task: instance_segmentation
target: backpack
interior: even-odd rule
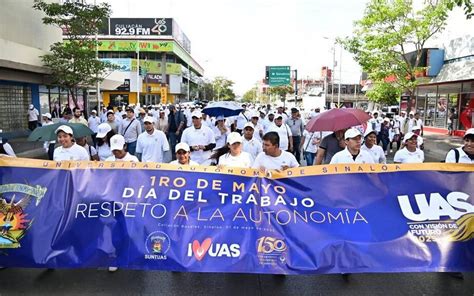
[[[459,150],[457,148],[453,148],[449,151],[454,150],[455,156],[455,163],[459,163],[460,155]]]

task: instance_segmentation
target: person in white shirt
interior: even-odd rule
[[[93,134],[91,135],[94,147],[95,145],[96,147],[96,135],[98,131],[98,127],[100,123],[100,119],[97,115],[96,109],[91,111],[91,115],[88,119],[88,124],[89,128],[93,131]]]
[[[110,146],[110,139],[116,134],[115,132],[110,125],[106,122],[101,124],[98,127],[98,132],[96,137],[97,139],[97,144],[96,148],[98,156],[100,161],[104,161],[111,156],[112,156],[112,152]]]
[[[215,153],[210,157],[213,159],[217,159],[217,163],[219,167],[233,167],[250,168],[252,163],[252,158],[250,154],[242,150],[242,144],[243,140],[241,135],[236,132],[231,132],[227,138],[227,145],[215,151]]]
[[[53,160],[53,158],[55,146],[56,141],[52,140],[54,141],[45,141],[43,145],[43,147],[48,154],[48,158],[49,160]],[[42,125],[45,126],[54,124],[52,120],[52,116],[50,113],[46,113],[42,115],[43,121]]]
[[[412,132],[408,132],[404,137],[403,142],[404,140],[405,147],[395,153],[394,159],[394,163],[424,163],[424,155],[423,151],[417,148],[417,135]]]
[[[119,134],[123,135],[125,139],[127,146],[127,150],[130,154],[135,155],[138,136],[142,133],[141,125],[139,121],[135,118],[134,109],[130,107],[126,107],[126,119],[122,121],[119,127]]]
[[[120,122],[117,118],[116,120],[115,113],[111,110],[110,109],[107,113],[107,119],[105,122],[110,125],[112,129],[117,135],[118,131],[120,124]]]
[[[77,137],[79,138],[75,138],[76,143],[80,146],[84,148],[87,152],[89,156],[89,160],[99,160],[99,157],[96,149],[94,146],[90,146],[87,142],[87,137]]]
[[[270,129],[274,124],[275,114],[273,112],[269,112],[267,116],[266,122],[267,122],[265,127],[264,130],[264,134],[268,133],[270,130]]]
[[[107,121],[107,108],[105,107],[103,107],[99,117],[100,117],[100,122],[103,123]]]
[[[155,129],[154,125],[155,123],[155,118],[150,116],[144,117],[144,124],[145,132],[138,136],[136,152],[139,160],[143,162],[157,162],[162,163],[164,158],[164,153],[171,150],[166,136],[162,131]]]
[[[57,136],[58,142],[61,146],[57,147],[54,151],[53,158],[54,161],[71,160],[82,161],[86,161],[90,160],[89,155],[85,149],[77,144],[73,142],[73,130],[68,125],[62,125],[57,128],[55,132]]]
[[[423,120],[420,118],[420,114],[421,113],[417,112],[415,114],[415,119],[416,123],[415,126],[419,126],[421,130],[421,134],[419,134],[419,136],[423,136],[424,132],[423,128],[424,128]]]
[[[275,118],[275,123],[269,128],[269,132],[273,131],[278,133],[280,141],[279,146],[279,148],[285,151],[292,151],[293,148],[292,137],[291,129],[284,123],[283,116],[278,114],[277,114]]]
[[[278,116],[282,116],[283,122],[284,124],[288,120],[288,116],[285,112],[284,110],[284,106],[283,105],[279,105],[277,108],[277,113],[275,115],[275,120]]]
[[[179,165],[185,165],[196,166],[200,165],[196,162],[195,162],[190,159],[190,147],[186,143],[180,142],[182,143],[178,143],[175,147],[176,155],[177,159],[170,162],[170,164]]]
[[[406,131],[409,132],[411,132],[414,126],[416,126],[416,121],[414,117],[414,112],[410,112],[409,114],[409,118],[407,120],[407,127]]]
[[[345,132],[344,137],[346,145],[345,149],[335,154],[332,158],[330,164],[337,164],[366,163],[370,164],[375,163],[374,159],[370,153],[366,151],[361,149],[362,136],[359,130],[355,128],[350,128]]]
[[[32,132],[37,126],[38,128],[39,111],[35,108],[33,104],[30,104],[27,112],[28,114],[28,127]]]
[[[253,123],[249,122],[244,126],[244,130],[243,132],[244,136],[243,141],[243,151],[244,151],[250,154],[252,158],[252,160],[256,160],[255,159],[259,153],[263,152],[262,143],[260,140],[254,137],[254,128]]]
[[[254,128],[254,138],[260,140],[263,138],[264,132],[264,128],[262,124],[260,124],[259,115],[259,113],[257,112],[251,112],[250,117],[251,117],[251,121],[249,121],[253,124]]]
[[[285,170],[289,168],[299,167],[299,164],[296,160],[295,156],[292,154],[279,148],[280,141],[279,136],[277,132],[269,132],[263,136],[263,151],[256,158],[252,166],[252,168],[263,170]]]
[[[82,124],[86,126],[88,126],[88,121],[82,116],[83,114],[81,109],[77,107],[76,106],[73,110],[73,118],[69,120],[69,123],[77,123]]]
[[[319,144],[321,141],[322,132],[309,132],[308,130],[304,129],[303,134],[303,136],[301,140],[300,149],[301,150],[303,151],[307,166],[310,166],[314,164],[314,159],[315,159]]]
[[[245,125],[250,119],[250,111],[249,113],[246,109],[246,104],[242,104],[242,106],[243,110],[241,112],[237,117],[235,121],[236,133],[237,131],[240,135],[241,134]]]
[[[412,132],[418,136],[417,139],[417,148],[424,150],[424,141],[423,137],[420,136],[422,129],[420,126],[417,125],[413,127],[411,131]]]
[[[0,156],[16,157],[15,153],[13,149],[10,144],[3,140],[4,139],[0,137]],[[4,130],[0,130],[0,135],[3,131]]]
[[[121,135],[118,134],[113,136],[110,140],[110,147],[113,155],[107,158],[106,161],[114,161],[135,162],[139,162],[138,158],[135,156],[126,151],[126,143],[125,138]]]
[[[374,131],[369,127],[367,127],[367,129],[364,134],[364,143],[361,148],[363,150],[369,152],[372,156],[375,162],[375,163],[379,163],[386,164],[386,157],[383,148],[377,145],[376,144],[377,139],[376,132]]]
[[[445,160],[446,163],[455,163],[474,164],[474,128],[469,128],[465,133],[463,138],[464,144],[462,147],[451,149],[448,153]]]
[[[225,125],[225,121],[224,117],[220,116],[219,115],[216,119],[216,123],[217,123],[212,129],[214,133],[215,137],[216,144],[215,149],[218,149],[226,145],[227,139],[227,137],[230,133],[230,128],[229,128]]]
[[[211,155],[211,151],[215,148],[216,144],[215,140],[215,136],[212,130],[206,126],[202,125],[202,115],[200,111],[194,111],[191,115],[193,125],[185,129],[182,134],[181,141],[189,145],[191,150],[191,159],[197,163],[202,164],[209,159]]]
[[[264,135],[268,127],[271,123],[270,122],[266,117],[266,115],[265,111],[261,109],[259,112],[260,117],[258,122],[260,123],[263,129],[263,133]]]

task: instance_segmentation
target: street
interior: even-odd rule
[[[239,274],[191,273],[178,273],[151,271],[121,270],[113,273],[103,270],[80,269],[76,270],[57,270],[12,268],[0,271],[0,295],[33,294],[37,295],[68,294],[76,294],[89,295],[93,294],[112,295],[249,295],[382,295],[474,295],[474,273],[466,273],[463,280],[455,278],[443,273],[407,273],[385,274],[352,274],[347,276],[337,275],[280,276],[266,275]]]

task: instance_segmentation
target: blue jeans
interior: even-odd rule
[[[133,141],[135,142],[131,142],[126,144],[127,150],[130,154],[135,155],[136,149],[137,141]]]
[[[316,153],[306,152],[305,150],[304,155],[306,161],[306,165],[308,166],[310,166],[314,165],[314,161],[315,159]]]
[[[176,153],[175,148],[176,144],[180,141],[180,135],[176,135],[176,133],[174,132],[170,132],[167,134],[170,147],[171,148],[172,160],[176,160]]]

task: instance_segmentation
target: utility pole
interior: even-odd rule
[[[187,100],[190,101],[190,90],[191,74],[190,70],[189,61],[187,65],[188,73],[188,77],[187,92]]]
[[[136,50],[137,56],[137,106],[140,107],[140,55],[139,48],[139,44],[137,41],[137,52]]]
[[[295,106],[297,105],[298,91],[298,75],[297,77],[298,70],[296,69],[294,70],[295,74]]]
[[[98,113],[100,118],[101,112],[101,100],[100,87],[100,83],[98,79],[98,77],[99,73],[96,73],[97,82],[96,87],[97,105],[97,115]],[[97,30],[99,29],[96,29],[95,39],[96,45],[96,59],[99,60],[98,49],[98,34]],[[96,0],[94,0],[94,6],[96,6]]]
[[[342,75],[342,46],[340,46],[340,52],[339,69],[339,78],[338,95],[338,108],[340,108],[341,89]]]
[[[335,56],[335,49],[336,43],[334,40],[333,47],[333,63],[331,79],[332,85],[331,102],[331,107],[333,106],[334,102],[334,85],[335,69],[336,65]]]

